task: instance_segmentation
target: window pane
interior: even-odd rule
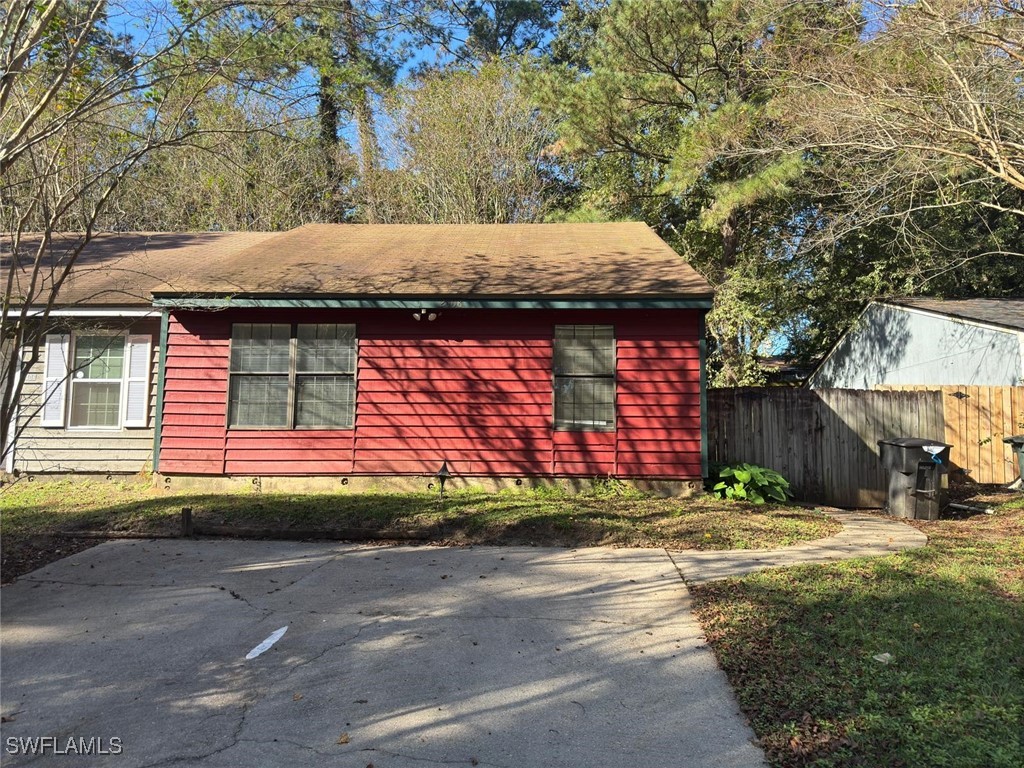
[[[286,324],[233,324],[232,329],[231,356],[231,372],[272,373],[287,373],[289,365],[290,326]]]
[[[70,426],[115,427],[119,425],[120,383],[112,382],[90,382],[76,379],[72,384],[72,392]]]
[[[355,325],[320,324],[304,324],[297,327],[297,373],[355,373]]]
[[[561,429],[576,429],[600,431],[614,429],[615,419],[614,411],[615,383],[612,377],[597,377],[591,378],[558,376],[555,380],[555,427]]]
[[[593,339],[601,339],[614,338],[614,326],[610,325],[555,325],[555,339],[578,339],[582,340]]]
[[[231,426],[260,426],[272,427],[288,426],[288,376],[235,376],[231,378],[229,404],[229,422]]]
[[[355,387],[354,377],[347,375],[304,375],[296,377],[297,396],[296,426],[312,426],[352,428],[354,421]]]
[[[615,363],[615,344],[613,326],[556,326],[555,331],[553,367],[555,375],[583,375],[594,376],[613,375]]]
[[[117,336],[76,336],[75,341],[75,355],[74,366],[76,378],[95,379],[121,379],[124,365],[124,338]]]

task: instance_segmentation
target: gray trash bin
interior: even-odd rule
[[[936,520],[946,501],[945,475],[949,472],[949,456],[951,445],[939,441],[920,438],[896,438],[878,441],[881,462],[888,475],[887,513],[895,516],[910,519]]]
[[[1016,456],[1018,467],[1018,474],[1024,480],[1024,435],[1018,435],[1004,438],[1003,442],[1010,445]]]

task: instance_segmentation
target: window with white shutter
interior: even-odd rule
[[[152,338],[148,335],[120,335],[97,331],[92,333],[52,334],[46,337],[44,366],[44,400],[40,415],[40,424],[45,427],[102,429],[149,428],[149,421],[152,356]]]
[[[83,427],[113,429],[120,427],[122,406],[122,390],[126,368],[125,363],[125,340],[123,336],[101,335],[79,335],[74,336],[73,370],[70,382],[70,412],[68,422],[69,427]]]
[[[151,366],[151,337],[146,335],[129,335],[126,340],[126,351],[124,411],[123,426],[127,428],[147,428],[149,423],[150,378]]]
[[[45,341],[43,403],[40,418],[41,425],[45,427],[63,427],[65,422],[65,410],[70,341],[70,335],[48,334]]]

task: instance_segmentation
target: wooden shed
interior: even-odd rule
[[[443,462],[459,478],[614,477],[679,482],[699,481],[704,473],[704,314],[711,306],[712,288],[648,227],[639,223],[603,224],[445,225],[310,225],[271,237],[223,258],[211,260],[153,290],[154,304],[163,314],[156,470],[164,475],[365,477],[433,475]]]

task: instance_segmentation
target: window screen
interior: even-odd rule
[[[291,327],[286,324],[234,324],[232,328],[230,385],[229,390],[229,422],[231,426],[260,427],[289,427],[289,404],[291,341]]]
[[[613,326],[587,325],[555,326],[553,371],[555,392],[554,405],[554,425],[556,429],[584,431],[610,431],[615,429],[615,342]]]
[[[234,324],[232,330],[231,364],[229,392],[229,425],[235,427],[295,428],[300,427],[352,428],[354,422],[356,341],[355,327],[351,325],[323,324]]]
[[[311,324],[297,326],[296,397],[296,426],[320,427],[352,428],[354,422],[355,392],[355,326]]]
[[[123,337],[101,336],[77,336],[74,341],[74,352],[69,425],[77,427],[117,427],[120,423],[121,388],[124,370],[125,344]]]

